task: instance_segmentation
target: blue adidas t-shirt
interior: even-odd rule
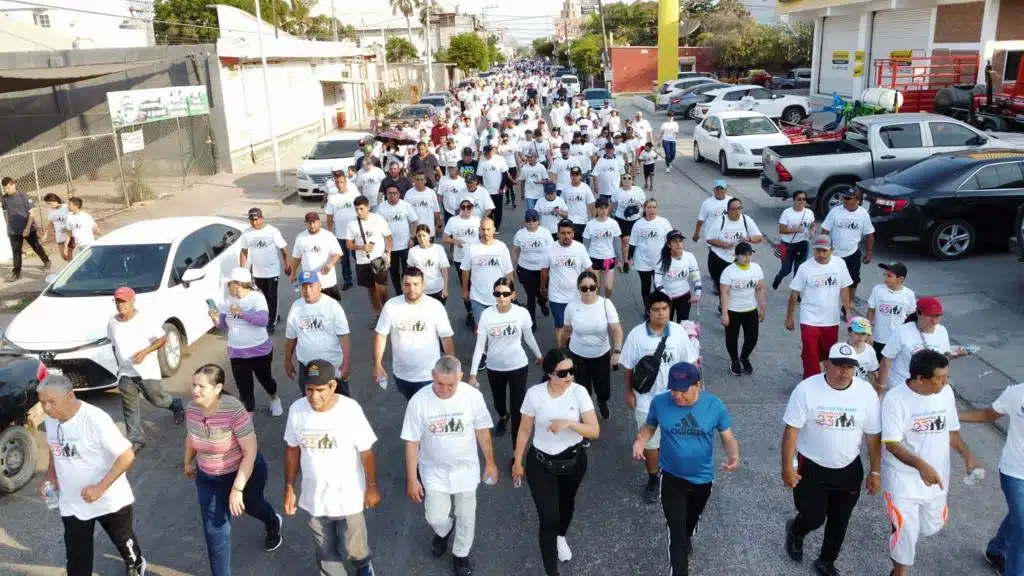
[[[724,404],[718,397],[706,392],[701,392],[697,402],[692,406],[677,406],[669,391],[656,394],[651,403],[646,424],[661,429],[661,439],[659,463],[664,471],[695,484],[705,484],[713,481],[715,472],[713,461],[715,432],[730,429],[731,419]]]

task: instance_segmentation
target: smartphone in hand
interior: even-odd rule
[[[218,312],[218,308],[215,301],[213,299],[209,298],[205,300],[208,307],[211,312]]]

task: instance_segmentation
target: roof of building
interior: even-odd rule
[[[65,50],[77,49],[76,42],[77,38],[69,35],[21,21],[6,15],[0,14],[0,52],[19,52]]]

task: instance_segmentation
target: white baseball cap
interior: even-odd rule
[[[232,271],[230,276],[229,281],[233,282],[244,283],[252,283],[253,279],[251,274],[249,270],[245,268],[239,267],[235,267]]]
[[[842,342],[834,344],[830,349],[829,354],[829,360],[832,364],[858,366],[859,364],[855,351],[851,345],[847,343]]]

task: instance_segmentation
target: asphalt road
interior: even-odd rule
[[[746,377],[729,376],[722,332],[710,297],[701,306],[706,383],[729,407],[743,458],[740,471],[719,475],[695,542],[691,568],[693,575],[800,575],[812,573],[811,562],[820,543],[820,532],[807,537],[805,565],[792,564],[783,551],[783,524],[793,513],[791,494],[779,480],[778,447],[787,395],[800,378],[799,338],[782,327],[786,293],[769,292],[769,310],[754,357],[755,375]],[[562,567],[563,575],[623,575],[663,573],[667,570],[667,535],[660,505],[645,505],[640,500],[644,468],[629,457],[636,425],[621,399],[621,371],[613,374],[612,414],[590,450],[590,466],[577,500],[576,516],[568,536],[575,558]],[[1007,253],[987,253],[956,263],[937,263],[909,247],[879,249],[877,260],[900,258],[911,268],[908,284],[921,294],[940,294],[946,303],[946,322],[955,341],[980,343],[989,354],[956,362],[952,370],[955,388],[964,402],[989,403],[1008,382],[1024,380],[1024,359],[1019,357],[1024,269]],[[380,391],[371,377],[370,320],[364,290],[344,292],[343,302],[353,330],[353,392],[380,438],[376,449],[383,502],[367,516],[377,572],[386,575],[449,575],[451,559],[434,559],[428,550],[431,534],[419,507],[405,497],[400,428],[405,402],[396,390]],[[145,406],[143,416],[149,440],[129,476],[135,492],[138,536],[153,575],[208,574],[195,487],[181,475],[183,429],[174,427],[169,413]],[[964,437],[991,475],[978,487],[962,484],[962,462],[954,455],[949,525],[938,535],[921,542],[914,572],[933,576],[986,574],[982,548],[1007,510],[994,473],[1004,436],[996,427],[975,425],[964,428]],[[509,437],[494,442],[503,475],[495,487],[481,485],[473,560],[480,576],[543,574],[536,542],[536,515],[527,487],[513,488],[505,467],[512,453]],[[16,494],[0,497],[0,574],[50,575],[62,573],[63,551],[59,519],[44,508],[32,485]],[[236,574],[314,574],[315,564],[309,530],[302,514],[286,519],[283,546],[272,554],[262,552],[262,525],[248,517],[236,520],[232,561]],[[886,543],[889,530],[881,497],[864,494],[856,508],[837,568],[849,575],[883,575],[889,572]],[[700,204],[717,174],[714,166],[693,164],[687,143],[680,142],[681,156],[668,176],[659,162],[655,196],[661,200],[661,214],[689,235]],[[266,495],[276,507],[282,498],[283,419],[268,416],[264,393],[258,392],[257,433],[271,471]],[[753,176],[731,178],[733,193],[739,195],[762,230],[773,230],[785,203],[765,197]],[[185,395],[190,373],[204,362],[225,362],[225,343],[219,336],[206,336],[196,345],[177,376],[164,382],[171,393]],[[619,274],[615,302],[627,329],[643,321],[637,276]],[[301,229],[301,216],[312,204],[295,204],[264,212],[290,242]],[[456,329],[457,354],[468,364],[473,344],[456,298],[449,306]],[[96,571],[102,575],[123,573],[115,551],[98,531]],[[300,396],[296,385],[285,377],[280,356],[274,368],[286,405]],[[99,393],[85,397],[121,420],[117,393]],[[779,268],[769,248],[762,244],[755,258],[770,276]],[[509,243],[522,216],[522,206],[507,218],[499,238]],[[554,344],[550,321],[544,318],[536,337],[544,350]],[[297,295],[285,286],[280,297],[284,310]],[[873,266],[866,269],[864,296],[876,275]],[[282,329],[274,340],[278,351],[284,348]],[[625,114],[634,112],[626,101],[618,103]],[[531,380],[539,380],[539,370],[531,367]],[[691,247],[704,263],[703,248]]]

